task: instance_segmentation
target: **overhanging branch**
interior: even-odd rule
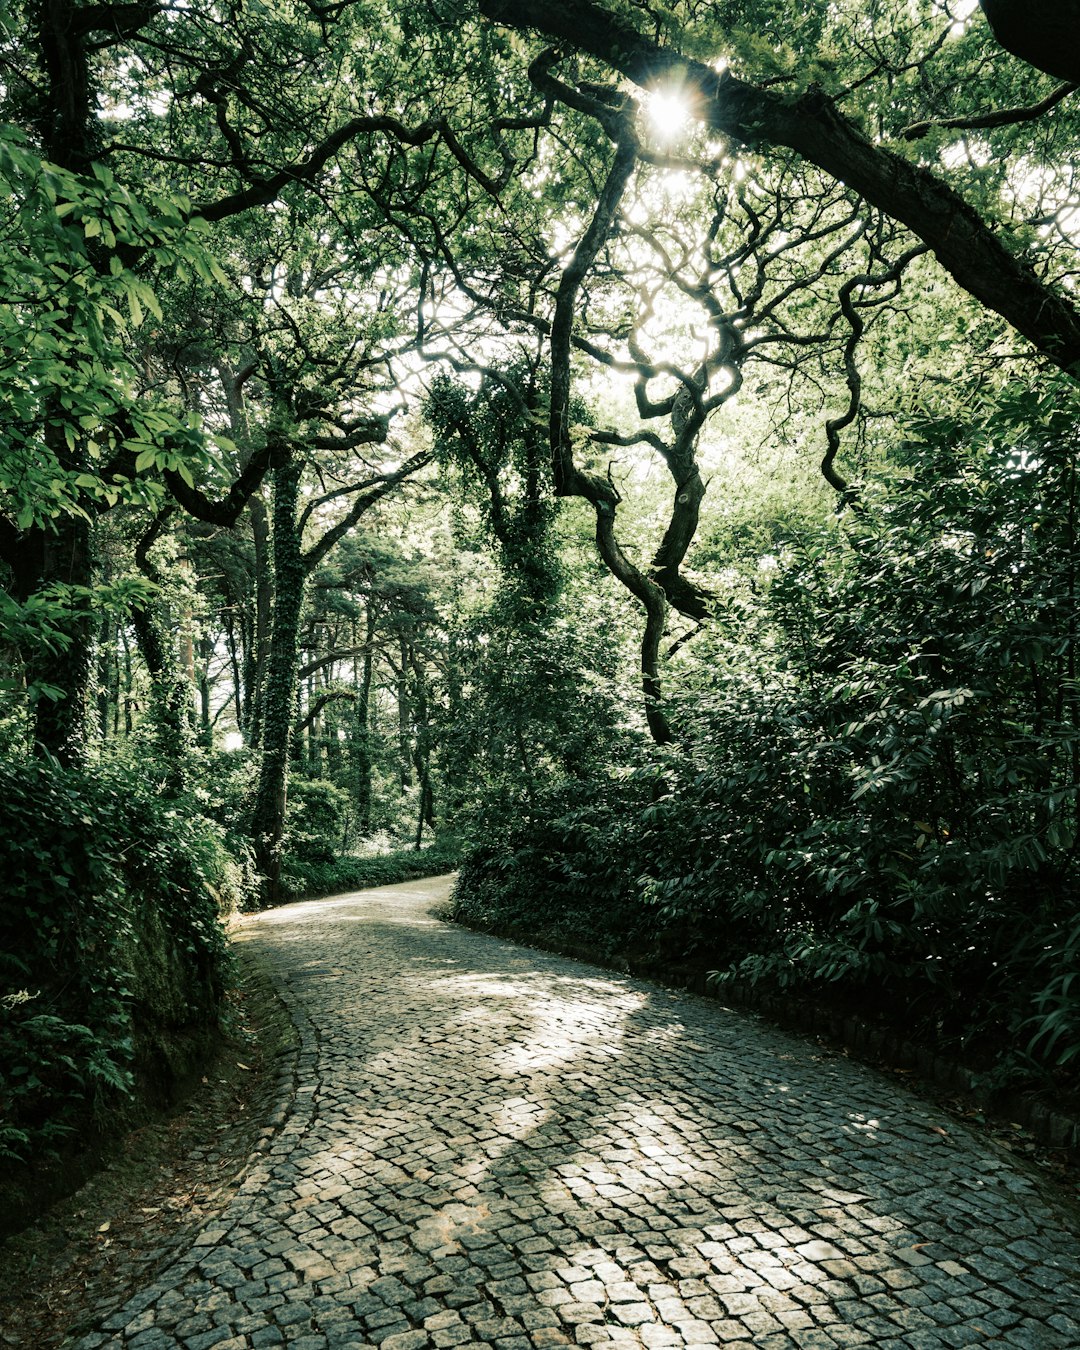
[[[871,141],[819,88],[792,100],[712,68],[638,32],[624,17],[612,14],[594,0],[479,0],[480,11],[490,20],[518,30],[535,30],[596,57],[646,89],[668,81],[692,95],[694,115],[707,126],[746,147],[782,146],[792,150],[913,231],[961,287],[1023,335],[1049,360],[1074,377],[1080,372],[1080,314],[1067,298],[1049,288],[954,190],[924,168]]]
[[[927,120],[915,123],[901,130],[900,137],[912,141],[919,139],[933,129],[988,129],[1036,120],[1077,90],[1080,85],[1069,82],[1061,85],[1043,100],[1028,106],[993,111],[977,115],[937,120]]]

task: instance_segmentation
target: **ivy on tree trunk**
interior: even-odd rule
[[[263,877],[267,903],[276,903],[280,898],[281,854],[284,834],[290,749],[299,661],[298,640],[306,577],[297,517],[302,464],[290,447],[280,450],[280,458],[272,471],[272,554],[275,600],[262,697],[262,755],[252,823],[256,862]]]

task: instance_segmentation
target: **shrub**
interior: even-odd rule
[[[393,884],[408,880],[440,875],[454,870],[458,861],[458,849],[453,843],[437,842],[429,848],[401,850],[381,855],[362,857],[347,855],[328,862],[307,862],[294,858],[287,858],[283,867],[282,888],[288,900],[315,898]]]
[[[328,780],[304,778],[295,774],[290,777],[284,846],[284,853],[301,864],[328,865],[334,862],[340,850],[345,822],[351,805],[348,793]]]
[[[636,877],[640,856],[640,811],[648,799],[655,772],[646,767],[639,771],[534,784],[527,799],[494,795],[473,817],[450,910],[453,920],[510,936],[535,937],[564,948],[588,946],[603,955],[642,940],[655,928],[654,917],[640,905]]]
[[[5,882],[0,918],[0,1137],[7,1154],[26,1159],[92,1123],[132,1090],[136,1077],[166,1092],[176,1071],[172,1044],[179,1033],[212,1027],[225,978],[227,950],[220,914],[237,901],[243,877],[228,856],[218,829],[125,775],[103,768],[78,773],[51,763],[13,761],[0,766],[0,844]]]
[[[602,953],[651,944],[658,954],[716,964],[719,979],[737,976],[833,990],[869,1009],[898,1012],[913,1029],[999,1052],[1021,1070],[1080,1064],[1080,834],[1080,625],[1080,485],[1075,456],[1077,412],[1069,394],[1052,389],[1017,393],[979,419],[921,424],[901,450],[903,473],[863,492],[858,512],[803,532],[775,557],[776,567],[744,588],[684,658],[684,692],[670,710],[683,740],[654,770],[606,774],[593,759],[578,781],[550,754],[526,792],[491,779],[473,809],[453,912],[465,921],[521,936],[575,934]]]

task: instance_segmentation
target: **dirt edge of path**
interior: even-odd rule
[[[286,1009],[276,994],[267,973],[245,945],[242,928],[234,934],[239,978],[229,998],[226,1032],[200,1080],[171,1112],[135,1129],[116,1142],[101,1168],[74,1193],[50,1205],[35,1223],[0,1244],[0,1347],[16,1350],[55,1350],[90,1330],[149,1280],[207,1219],[223,1207],[240,1182],[252,1158],[277,1130],[293,1087],[296,1035]]]

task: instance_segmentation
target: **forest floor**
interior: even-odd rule
[[[0,1244],[0,1348],[19,1350],[52,1350],[85,1331],[146,1283],[172,1250],[189,1242],[206,1218],[226,1203],[232,1183],[261,1140],[276,1091],[276,1066],[294,1034],[286,1013],[258,964],[242,955],[239,981],[229,1000],[226,1035],[217,1054],[173,1110],[129,1132],[107,1154],[103,1164],[77,1192],[49,1205],[32,1225]]]

